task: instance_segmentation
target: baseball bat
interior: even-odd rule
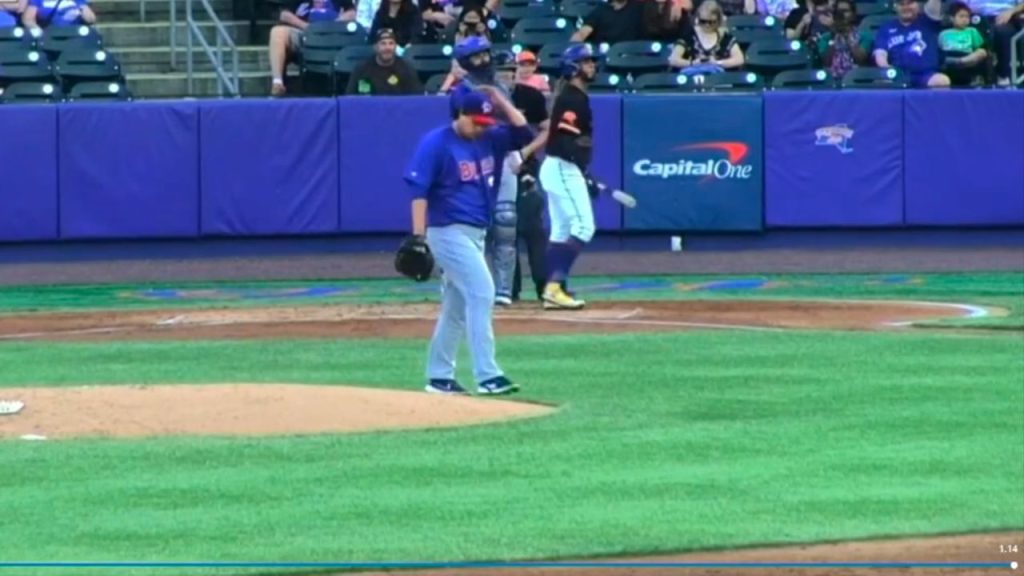
[[[610,192],[612,198],[621,204],[629,208],[635,208],[637,204],[636,199],[631,195],[621,190],[611,188],[602,182],[596,180],[595,182],[599,190],[603,192]]]

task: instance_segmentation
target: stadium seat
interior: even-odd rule
[[[775,17],[770,15],[752,14],[737,14],[727,17],[726,23],[730,31],[752,29],[781,29],[783,25],[782,21]]]
[[[835,79],[826,70],[820,69],[805,69],[801,70],[789,70],[778,73],[772,80],[771,84],[772,90],[808,90],[831,89],[836,87]]]
[[[57,83],[51,63],[45,52],[36,50],[16,51],[0,51],[0,87],[5,87],[18,82],[28,82]]]
[[[368,43],[368,31],[355,22],[320,21],[311,23],[304,32],[304,46],[310,46],[320,48],[331,48],[337,50],[350,45]]]
[[[869,0],[865,1],[856,2],[856,8],[857,14],[862,20],[867,17],[882,15],[893,17],[893,8],[886,2]]]
[[[769,40],[784,37],[783,22],[773,16],[753,14],[737,14],[726,18],[726,23],[730,31],[744,50],[751,44],[758,41]]]
[[[518,21],[511,31],[511,42],[533,51],[537,51],[545,45],[554,42],[568,42],[576,29],[575,23],[568,19],[560,16],[558,17],[526,18]]]
[[[0,103],[5,104],[32,103],[54,103],[59,102],[64,98],[59,85],[53,82],[40,82],[28,81],[26,82],[18,82],[4,88],[0,92]]]
[[[447,77],[447,74],[435,74],[428,79],[424,85],[425,92],[430,95],[435,95],[440,93],[440,89]]]
[[[576,20],[580,21],[584,19],[598,6],[603,3],[603,0],[562,0],[561,5],[561,12],[563,16],[571,20]]]
[[[627,77],[612,73],[598,73],[595,77],[594,81],[588,86],[589,91],[593,93],[621,93],[631,91],[633,88]],[[555,85],[552,85],[553,90]]]
[[[13,46],[20,47],[35,48],[35,39],[24,28],[18,27],[8,27],[6,28],[0,28],[0,50]]]
[[[609,72],[638,75],[649,73],[666,71],[669,69],[668,60],[672,48],[670,44],[654,41],[628,41],[614,44],[609,48],[605,65]]]
[[[696,77],[691,77],[684,74],[669,72],[643,74],[635,78],[631,86],[638,93],[678,93],[699,91],[700,87]]]
[[[344,94],[349,78],[356,68],[375,54],[374,46],[367,44],[358,44],[345,47],[337,51],[331,64],[332,78],[332,94]]]
[[[516,22],[525,18],[536,17],[551,17],[559,15],[557,5],[551,0],[504,0],[499,12],[499,16],[505,26],[514,26]]]
[[[421,81],[425,81],[435,74],[446,73],[452,69],[453,47],[446,44],[413,44],[404,50],[401,55],[417,72],[420,77]]]
[[[553,42],[546,44],[536,53],[539,61],[538,68],[539,72],[550,74],[559,74],[561,65],[562,55],[566,49],[574,43],[570,41],[562,41],[558,42]]]
[[[112,82],[123,81],[122,73],[120,64],[113,55],[102,49],[80,49],[70,47],[63,51],[54,66],[54,71],[60,80],[64,91],[69,92],[78,82]]]
[[[307,94],[320,95],[332,93],[335,87],[333,83],[335,58],[340,50],[350,47],[368,45],[368,32],[355,22],[332,22],[313,22],[306,30],[300,58],[300,72],[302,91]]]
[[[81,101],[130,101],[134,99],[132,94],[122,82],[80,82],[74,86],[66,98],[68,102]]]
[[[764,88],[764,78],[760,75],[751,71],[733,71],[707,75],[703,77],[702,88],[707,91],[714,92],[746,92],[759,91]]]
[[[895,68],[855,67],[842,78],[841,87],[848,89],[895,89],[907,87],[907,82],[902,72]]]
[[[731,31],[741,49],[745,50],[752,44],[763,41],[771,41],[779,39],[785,39],[784,29],[780,28],[749,28],[745,29],[740,29]]]
[[[38,41],[38,47],[49,55],[53,59],[57,59],[60,54],[67,49],[86,49],[97,50],[103,48],[103,41],[101,36],[93,27],[84,26],[54,27],[47,28],[43,35]]]
[[[867,16],[862,19],[858,27],[862,30],[865,30],[871,33],[873,37],[877,32],[881,25],[894,19],[895,15],[891,14],[880,14],[871,16]]]
[[[782,38],[769,41],[760,41],[750,45],[745,55],[745,69],[756,73],[760,75],[770,77],[782,71],[806,69],[810,67],[811,58],[803,43],[797,40],[789,40]]]

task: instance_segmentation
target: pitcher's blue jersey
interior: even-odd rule
[[[423,137],[404,177],[411,187],[414,198],[425,198],[428,203],[428,225],[433,227],[458,223],[483,228],[491,226],[496,191],[495,184],[501,161],[509,151],[525,146],[533,138],[529,128],[504,125],[491,128],[476,140],[468,140],[459,136],[450,123],[433,130]]]

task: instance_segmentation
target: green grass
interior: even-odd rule
[[[471,560],[611,555],[872,537],[1024,528],[1024,358],[1019,335],[690,332],[686,333],[501,339],[500,356],[508,372],[525,386],[524,398],[563,405],[557,414],[536,420],[460,429],[335,436],[253,439],[158,439],[139,441],[0,442],[0,555],[5,560],[290,560],[323,561]],[[424,346],[422,341],[322,341],[82,344],[6,344],[0,347],[0,386],[159,382],[275,381],[419,388]]]

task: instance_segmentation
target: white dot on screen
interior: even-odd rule
[[[1016,570],[1018,567],[1018,563],[1014,561],[1015,562],[1011,562],[1011,569]]]

